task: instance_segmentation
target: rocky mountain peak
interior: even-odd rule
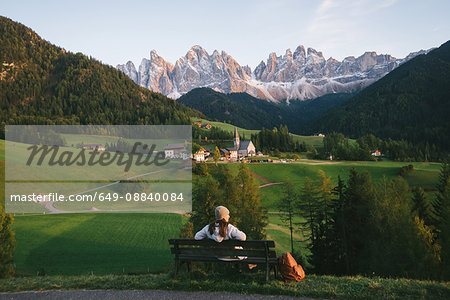
[[[209,87],[215,90],[226,93],[235,92],[246,92],[256,97],[273,101],[279,101],[285,99],[312,99],[329,93],[346,92],[352,92],[360,89],[374,82],[404,62],[423,52],[412,53],[403,59],[397,59],[387,54],[379,55],[374,51],[367,52],[356,58],[352,56],[347,57],[341,61],[331,58],[325,59],[323,53],[313,48],[309,48],[299,45],[292,54],[291,49],[287,49],[283,55],[277,56],[276,52],[270,53],[266,61],[262,61],[252,72],[249,66],[243,67],[231,56],[224,51],[214,50],[211,55],[199,45],[193,45],[184,56],[179,58],[173,66],[157,54],[155,50],[151,50],[149,59],[143,59],[138,72],[131,61],[116,67],[126,74],[137,83],[154,91],[162,93],[170,97],[177,98],[195,88],[200,87]]]
[[[307,56],[311,56],[313,55],[317,56],[321,58],[323,58],[323,56],[322,52],[319,52],[313,48],[308,48],[307,51]]]
[[[299,45],[301,46],[298,46],[294,52],[293,57],[296,60],[300,59],[304,59],[306,56],[306,54],[305,49],[303,45]]]
[[[293,58],[293,54],[290,48],[289,47],[286,51],[284,56],[283,59],[287,59],[292,60]]]

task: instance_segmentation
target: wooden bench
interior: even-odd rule
[[[209,239],[200,240],[186,239],[169,239],[169,244],[172,245],[171,253],[175,255],[175,265],[174,276],[176,276],[181,264],[186,262],[188,271],[190,262],[194,261],[211,262],[222,262],[248,264],[264,264],[265,268],[265,277],[266,283],[269,279],[270,268],[273,267],[275,278],[277,275],[277,265],[278,259],[274,248],[276,243],[272,240],[252,240],[248,241],[230,240],[226,240],[219,243]],[[236,249],[237,245],[243,249]],[[242,259],[237,258],[239,255]]]

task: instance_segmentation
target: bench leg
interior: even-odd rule
[[[266,284],[269,280],[269,272],[270,274],[269,264],[270,263],[266,262],[266,269],[265,278]]]
[[[176,279],[176,274],[177,276],[179,266],[179,262],[178,259],[175,259],[175,263],[174,274],[174,279]]]
[[[185,264],[187,264],[187,271],[190,272],[190,262],[189,261]]]

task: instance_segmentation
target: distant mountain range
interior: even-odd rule
[[[416,144],[433,146],[450,151],[450,40],[427,54],[418,56],[394,70],[344,103],[331,109],[327,112],[306,124],[302,130],[303,134],[311,134],[317,132],[340,132],[352,137],[357,137],[370,133],[382,138],[405,139]]]
[[[239,93],[243,92],[258,98],[278,102],[284,100],[297,99],[301,100],[317,98],[326,94],[339,93],[350,93],[358,91],[376,81],[403,63],[420,54],[426,53],[430,50],[423,50],[412,53],[401,59],[397,59],[389,55],[379,55],[374,52],[367,52],[356,58],[351,56],[339,61],[333,58],[325,59],[323,53],[311,48],[305,50],[304,46],[298,46],[293,53],[289,48],[283,56],[277,56],[274,52],[270,54],[266,62],[262,61],[253,71],[247,66],[242,66],[223,50],[220,54],[216,49],[211,55],[199,45],[194,45],[185,56],[178,59],[174,65],[166,61],[152,49],[149,59],[143,58],[138,71],[131,61],[117,66],[118,70],[122,71],[138,84],[155,92],[159,92],[172,98],[176,99],[195,88],[206,87],[222,93]]]

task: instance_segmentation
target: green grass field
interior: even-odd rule
[[[161,272],[167,270],[173,261],[173,256],[170,252],[168,238],[178,238],[184,216],[173,214],[60,214],[56,215],[16,216],[12,227],[16,233],[17,246],[15,256],[16,271],[20,275],[35,275],[39,273],[65,275],[91,273],[95,274]]]
[[[303,186],[306,176],[313,180],[318,179],[318,171],[323,170],[327,176],[331,177],[332,180],[336,185],[339,174],[345,182],[348,178],[350,170],[354,168],[359,172],[367,171],[371,174],[373,182],[380,182],[385,176],[388,181],[397,177],[402,166],[410,164],[414,165],[414,171],[405,177],[411,189],[418,186],[422,186],[427,192],[427,196],[432,196],[436,186],[441,168],[440,164],[434,163],[425,163],[421,162],[413,163],[384,161],[380,162],[339,162],[319,161],[301,160],[296,163],[290,163],[286,164],[278,163],[249,164],[249,169],[264,178],[272,182],[285,182],[287,177],[297,189]],[[283,192],[283,185],[275,185],[260,190],[260,194],[262,199],[262,205],[272,211],[278,211],[277,206]],[[238,167],[237,163],[228,165],[235,173]],[[260,180],[255,183],[263,184]]]

